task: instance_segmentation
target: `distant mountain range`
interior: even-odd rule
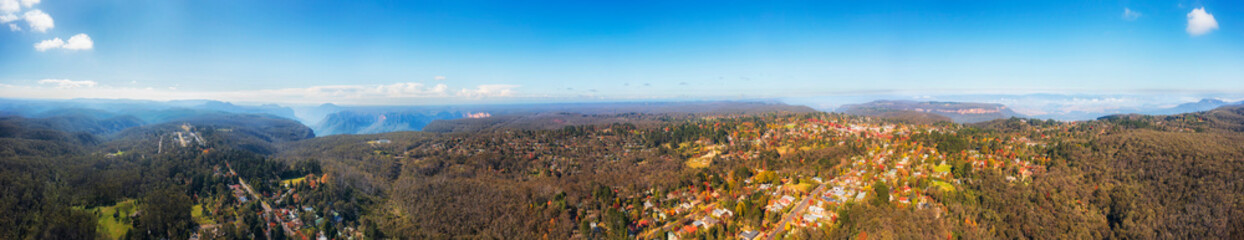
[[[401,111],[387,112],[371,112],[346,110],[327,115],[324,120],[317,124],[313,128],[317,134],[324,135],[349,134],[366,134],[405,131],[418,131],[433,121],[440,120],[455,119],[465,117],[466,113],[446,111],[434,112]]]
[[[554,126],[572,125],[580,123],[601,123],[616,122],[608,116],[619,114],[746,114],[773,112],[804,113],[817,111],[809,107],[775,102],[740,101],[583,103],[486,105],[419,106],[341,106],[330,104],[290,107],[273,104],[243,105],[211,100],[188,100],[166,101],[88,99],[56,100],[34,100],[0,99],[0,116],[17,116],[27,118],[46,118],[48,123],[61,125],[51,127],[95,134],[109,134],[130,127],[157,124],[187,119],[228,114],[251,114],[298,121],[314,130],[314,135],[363,134],[403,131],[421,131],[430,126],[437,132],[507,128],[529,128],[547,122]],[[1114,108],[1062,108],[1071,110],[1024,116],[1005,104],[991,103],[940,101],[882,100],[859,104],[841,105],[835,112],[884,118],[910,123],[931,123],[945,121],[960,123],[973,123],[1015,117],[1066,120],[1087,120],[1115,114],[1132,114],[1166,115],[1210,110],[1218,107],[1243,103],[1210,98],[1198,101],[1163,107],[1141,106]]]
[[[972,123],[1012,117],[1023,117],[1002,104],[958,102],[923,102],[900,100],[880,100],[867,103],[843,105],[836,111],[855,115],[885,117],[894,117],[898,114],[906,112],[931,114],[948,118],[958,123]]]
[[[231,113],[267,115],[289,119],[295,119],[294,111],[290,108],[272,104],[253,106],[236,105],[226,102],[207,100],[186,100],[166,101],[95,99],[44,100],[0,99],[0,116],[7,115],[38,118],[64,115],[85,116],[96,118],[104,118],[128,115],[141,119],[145,124],[154,124],[191,116],[215,113]]]
[[[1189,102],[1170,107],[1156,107],[1150,106],[1134,107],[1107,108],[1091,110],[1079,110],[1040,114],[1027,116],[1016,112],[1004,104],[992,103],[932,101],[923,102],[904,100],[881,100],[859,104],[849,104],[839,107],[835,112],[866,116],[870,116],[913,121],[917,123],[921,122],[938,121],[935,117],[927,116],[932,115],[945,117],[957,123],[973,123],[1013,117],[1019,117],[1041,119],[1052,119],[1068,121],[1073,120],[1089,120],[1111,115],[1124,114],[1166,115],[1206,111],[1224,106],[1244,104],[1244,101],[1232,102],[1211,98],[1207,98],[1196,102]]]
[[[1153,115],[1164,115],[1186,113],[1192,112],[1209,111],[1223,106],[1244,104],[1244,101],[1234,102],[1229,102],[1218,99],[1203,99],[1199,101],[1181,104],[1171,108],[1159,109],[1137,113]]]
[[[15,116],[27,118],[48,118],[50,122],[73,127],[55,126],[59,129],[72,129],[98,134],[105,134],[136,126],[150,125],[225,114],[250,114],[298,121],[314,130],[314,135],[357,134],[379,133],[401,131],[418,131],[436,121],[466,118],[480,118],[502,115],[511,120],[493,127],[526,126],[534,119],[547,119],[544,117],[523,117],[551,113],[566,113],[593,115],[632,114],[714,114],[784,112],[800,113],[817,111],[808,107],[774,102],[743,102],[721,101],[689,102],[566,103],[491,105],[413,106],[340,106],[332,104],[290,107],[273,104],[253,105],[240,105],[227,102],[208,100],[184,100],[168,101],[97,99],[44,100],[0,99],[0,116]]]
[[[1244,101],[1231,102],[1213,98],[1206,98],[1199,101],[1183,103],[1172,107],[1152,106],[1127,107],[1093,110],[1081,110],[1060,112],[1032,115],[1031,118],[1044,119],[1069,120],[1089,120],[1111,115],[1122,114],[1168,115],[1195,112],[1208,111],[1219,107],[1226,106],[1244,104]]]
[[[418,131],[436,122],[458,119],[464,120],[436,124],[436,131],[461,131],[465,129],[517,128],[530,129],[534,123],[547,123],[558,128],[569,123],[605,122],[596,117],[584,116],[553,117],[560,113],[571,113],[575,115],[607,115],[633,113],[640,114],[701,114],[785,112],[803,113],[816,111],[808,107],[778,103],[754,102],[640,102],[636,103],[589,103],[498,105],[387,107],[344,107],[332,105],[321,106],[314,110],[318,113],[328,112],[323,108],[332,108],[340,111],[326,115],[313,127],[318,135],[363,134],[403,131]],[[304,122],[316,121],[307,118]],[[488,118],[476,120],[470,118]]]

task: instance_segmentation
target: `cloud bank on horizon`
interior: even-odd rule
[[[104,85],[88,80],[50,79],[42,79],[34,86],[24,86],[0,84],[0,96],[11,98],[34,99],[63,99],[67,96],[74,96],[68,98],[131,99],[162,100],[202,99],[241,102],[312,104],[329,103],[369,105],[432,104],[449,100],[460,100],[466,102],[515,97],[514,91],[519,85],[494,84],[479,85],[472,88],[462,88],[453,92],[447,84],[428,85],[415,82],[406,82],[383,85],[334,85],[293,88],[225,91],[195,91],[179,89],[175,87],[155,88],[120,87]]]
[[[0,23],[11,30],[0,35],[0,98],[126,98],[160,100],[191,99],[285,103],[411,104],[432,103],[496,103],[530,101],[587,101],[653,99],[738,99],[864,95],[875,92],[1006,94],[1031,89],[1055,89],[1041,93],[1063,94],[1080,92],[1168,90],[1174,92],[1244,93],[1244,36],[1239,28],[1244,3],[1208,1],[1191,6],[1095,2],[1070,7],[1058,2],[988,2],[963,4],[953,8],[921,1],[808,3],[804,2],[722,4],[713,2],[645,3],[603,1],[560,3],[506,2],[354,2],[347,4],[305,3],[295,10],[280,3],[255,2],[240,6],[216,1],[179,3],[70,2],[54,0],[0,0]]]

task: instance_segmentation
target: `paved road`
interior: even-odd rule
[[[766,239],[772,240],[783,232],[785,225],[793,221],[794,218],[800,217],[802,212],[806,209],[809,203],[818,196],[822,194],[826,184],[820,184],[812,193],[804,197],[790,212],[786,214],[770,232],[765,234]]]

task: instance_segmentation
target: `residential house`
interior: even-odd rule
[[[753,230],[748,230],[750,231],[745,231],[741,232],[738,236],[739,239],[744,240],[753,240],[758,238],[761,232]]]

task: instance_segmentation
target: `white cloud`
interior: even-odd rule
[[[0,23],[6,23],[18,20],[19,19],[21,19],[19,17],[11,13],[3,15],[0,15]]]
[[[416,97],[439,96],[444,96],[448,87],[444,84],[440,84],[430,87],[425,87],[423,83],[408,82],[406,83],[400,83],[389,85],[376,86],[375,91],[389,97]]]
[[[91,38],[86,34],[80,33],[69,38],[65,45],[63,45],[63,49],[74,50],[86,50],[93,49],[93,42]]]
[[[0,0],[0,13],[14,13],[20,11],[23,6],[27,8],[33,7],[35,5],[41,2],[40,0]]]
[[[8,25],[11,31],[20,31],[23,29],[20,27],[16,24],[10,23]]]
[[[0,12],[8,13],[12,13],[20,11],[21,7],[19,2],[17,1],[19,0],[0,0]]]
[[[1143,15],[1139,12],[1134,11],[1129,8],[1125,8],[1124,10],[1125,10],[1122,15],[1122,19],[1130,21],[1136,20],[1142,16]]]
[[[89,87],[93,87],[97,85],[97,83],[93,81],[87,80],[79,81],[75,81],[67,79],[45,79],[37,81],[40,84],[49,84],[56,85],[56,88],[65,89],[72,88]]]
[[[1188,24],[1186,30],[1190,35],[1195,36],[1206,34],[1214,30],[1218,29],[1218,24],[1212,15],[1206,12],[1204,8],[1198,8],[1192,10],[1187,16]]]
[[[51,16],[37,9],[26,12],[23,16],[23,19],[28,23],[31,30],[39,32],[46,32],[46,30],[54,28],[54,22]]]
[[[46,51],[50,49],[62,48],[68,50],[88,50],[93,49],[93,42],[89,36],[85,34],[78,34],[73,36],[66,42],[59,38],[55,38],[42,41],[34,45],[34,48],[38,51]]]
[[[53,38],[55,39],[45,40],[35,44],[34,47],[37,51],[45,51],[49,49],[60,48],[65,44],[64,41],[59,38]]]
[[[494,84],[489,84],[485,85],[480,85],[473,89],[463,89],[456,95],[463,97],[475,98],[494,97],[504,97],[513,96],[513,89],[519,87],[518,85]]]
[[[444,76],[435,76],[434,79],[439,81],[444,80],[446,80],[446,77]]]

